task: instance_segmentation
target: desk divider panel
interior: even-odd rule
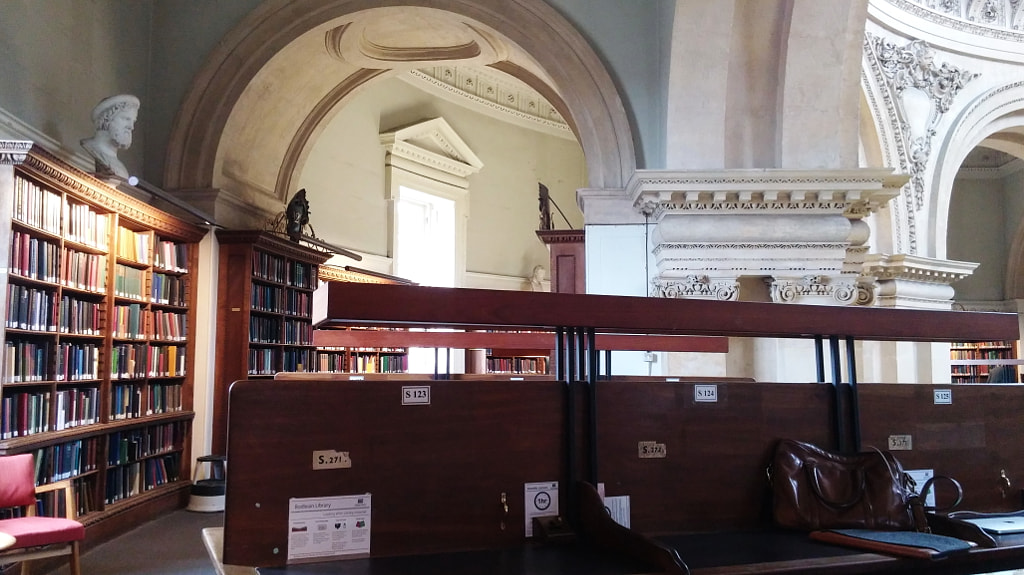
[[[371,557],[517,546],[525,540],[524,484],[533,482],[562,481],[565,476],[564,384],[557,382],[511,381],[438,381],[426,379],[421,381],[239,381],[230,390],[227,485],[223,559],[230,565],[283,566],[287,559],[289,499],[372,493]],[[345,469],[313,470],[313,452],[331,449],[348,453],[352,467]],[[402,405],[403,386],[430,386],[430,405]],[[500,499],[506,493],[507,514]]]
[[[1009,511],[1022,509],[1021,489],[1024,485],[1024,441],[1021,436],[1024,426],[1024,385],[1010,384],[923,385],[919,384],[858,384],[858,392],[862,449],[867,450],[872,446],[882,449],[890,448],[889,439],[894,438],[894,453],[906,469],[933,469],[936,474],[952,476],[962,484],[965,498],[958,509],[982,511]],[[941,482],[938,486],[941,501],[948,500],[953,492]],[[911,449],[906,451],[903,440],[909,436]]]
[[[642,533],[705,531],[761,527],[771,520],[766,469],[778,439],[791,438],[812,442],[828,449],[833,449],[835,388],[828,384],[717,383],[717,403],[695,401],[696,383],[668,383],[600,381],[597,385],[597,438],[600,482],[604,482],[607,496],[630,495],[631,528]],[[640,441],[665,445],[664,458],[642,458]]]

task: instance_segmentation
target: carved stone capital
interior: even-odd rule
[[[732,301],[737,299],[739,286],[738,282],[733,279],[713,279],[705,275],[691,275],[680,278],[656,278],[652,280],[653,292],[656,297],[669,298],[686,298],[709,299],[721,301]]]
[[[856,278],[834,277],[812,274],[797,278],[770,278],[765,280],[769,284],[772,301],[779,303],[810,303],[838,305],[862,305],[866,295],[863,291],[867,291],[866,286],[859,285]]]
[[[24,162],[34,142],[21,140],[0,140],[0,165],[16,165]]]

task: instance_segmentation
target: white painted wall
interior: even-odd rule
[[[511,125],[431,96],[398,79],[382,80],[349,101],[322,131],[312,148],[297,185],[306,189],[311,206],[311,224],[319,237],[344,247],[380,256],[388,256],[388,203],[385,199],[384,153],[378,134],[435,117],[443,117],[485,165],[479,172],[468,177],[470,203],[467,236],[467,272],[528,278],[536,264],[549,268],[548,248],[534,234],[538,226],[537,182],[546,184],[555,202],[566,213],[573,228],[582,228],[582,216],[575,202],[575,191],[586,183],[585,163],[579,144],[571,140]],[[569,227],[552,208],[556,229]]]

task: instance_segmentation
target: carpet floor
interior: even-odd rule
[[[201,513],[178,510],[140,525],[126,534],[88,550],[81,557],[82,573],[89,575],[215,575],[215,570],[201,538],[202,528],[223,526],[223,513]],[[69,575],[69,569],[64,565],[48,575]]]

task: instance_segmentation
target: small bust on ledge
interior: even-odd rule
[[[127,168],[117,157],[117,149],[128,149],[132,143],[132,135],[140,103],[139,99],[131,94],[111,96],[100,101],[92,111],[92,120],[96,131],[94,136],[81,140],[81,146],[95,159],[95,172],[100,175],[115,175],[126,179],[130,176]]]

